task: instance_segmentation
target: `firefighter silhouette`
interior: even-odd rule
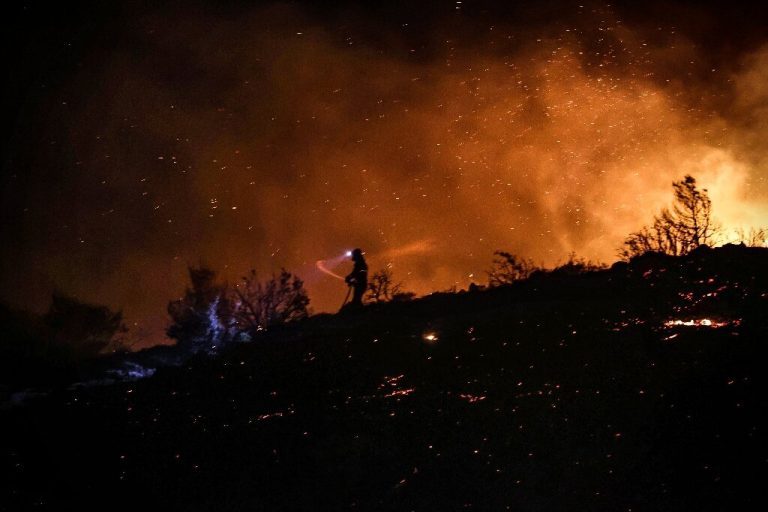
[[[349,306],[356,307],[362,307],[362,298],[367,288],[367,281],[368,267],[366,263],[361,249],[357,248],[351,252],[351,260],[355,263],[352,272],[346,276],[345,281],[349,286],[353,288],[353,295]]]

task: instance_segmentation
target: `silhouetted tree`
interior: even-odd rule
[[[52,302],[48,311],[43,319],[46,326],[50,329],[52,342],[71,351],[74,358],[93,357],[109,349],[116,350],[120,345],[119,334],[127,330],[122,322],[122,312],[115,312],[106,307],[83,302],[75,298],[56,293],[52,296]]]
[[[227,291],[226,285],[218,283],[216,279],[216,272],[204,265],[197,268],[192,267],[188,268],[191,285],[186,291],[183,298],[169,302],[168,311],[173,323],[167,328],[167,336],[176,340],[178,345],[193,351],[214,349],[232,338],[234,334],[234,325],[232,307]]]
[[[384,268],[374,273],[369,279],[366,300],[376,303],[390,301],[399,295],[403,294],[401,282],[394,282],[393,273],[389,268]]]
[[[122,314],[103,306],[85,303],[75,298],[56,293],[47,312],[42,315],[13,309],[0,302],[0,324],[2,331],[0,338],[0,395],[7,386],[20,388],[66,382],[78,379],[81,370],[88,367],[89,361],[107,353],[126,349],[124,334],[127,330],[122,322]]]
[[[242,278],[242,283],[234,289],[235,298],[233,302],[235,320],[240,329],[253,333],[280,324],[308,317],[308,310],[309,298],[303,286],[303,281],[286,270],[282,268],[279,275],[274,275],[265,282],[259,281],[255,270],[251,270],[250,274]]]
[[[621,255],[626,259],[648,252],[659,252],[671,255],[685,255],[700,245],[708,245],[713,243],[718,229],[711,217],[711,203],[706,189],[700,190],[696,187],[696,180],[688,174],[684,179],[673,183],[674,201],[671,209],[665,207],[654,219],[653,224],[629,235],[625,240]]]
[[[503,285],[528,278],[537,268],[531,259],[524,259],[507,252],[501,251],[497,251],[493,254],[497,256],[493,261],[493,266],[487,273],[489,277],[489,286],[494,287]]]

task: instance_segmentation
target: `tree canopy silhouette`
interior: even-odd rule
[[[645,226],[638,231],[630,234],[625,240],[621,254],[626,259],[648,252],[657,252],[673,255],[684,255],[701,245],[712,245],[719,229],[711,217],[711,202],[706,189],[698,189],[694,178],[687,174],[684,179],[673,183],[674,199],[672,208],[665,208],[655,217],[652,226]]]
[[[105,351],[109,348],[118,348],[120,344],[118,334],[127,330],[122,321],[122,312],[115,312],[104,306],[96,305],[83,302],[75,298],[58,293],[54,293],[50,307],[43,319],[45,323],[50,329],[53,342],[67,347],[78,356],[85,357],[93,357]]]
[[[376,303],[397,300],[408,300],[413,298],[414,294],[409,292],[404,292],[402,282],[395,282],[393,272],[388,268],[384,268],[372,274],[367,285],[368,291],[366,298],[368,301]]]
[[[226,286],[217,282],[215,271],[203,265],[197,268],[193,267],[188,268],[191,285],[185,292],[184,297],[170,302],[168,306],[168,312],[173,321],[166,331],[169,338],[175,339],[179,345],[194,350],[202,348],[210,349],[219,345],[223,340],[225,334],[227,321],[231,316],[231,304],[226,292]]]
[[[172,321],[167,330],[167,335],[176,340],[179,345],[194,352],[201,350],[212,351],[233,340],[246,339],[257,332],[276,325],[308,317],[309,298],[303,286],[303,281],[283,268],[279,275],[273,275],[265,281],[259,281],[255,269],[243,278],[239,286],[232,287],[217,281],[216,272],[205,266],[189,268],[191,287],[187,288],[184,297],[170,302],[167,309]]]
[[[489,279],[489,286],[493,287],[510,284],[516,281],[527,279],[537,268],[533,260],[520,257],[508,252],[502,251],[495,251],[495,258],[491,269],[487,272]]]
[[[262,330],[275,325],[308,317],[308,310],[309,298],[303,286],[303,281],[286,270],[282,268],[279,275],[273,275],[269,280],[262,282],[258,280],[256,271],[252,269],[248,276],[243,277],[241,287],[235,288],[234,292],[236,296],[233,300],[234,312],[234,317],[240,329],[251,333]]]

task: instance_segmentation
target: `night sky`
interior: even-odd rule
[[[53,6],[34,2],[6,8],[3,31],[4,47],[0,299],[17,307],[43,312],[54,289],[124,311],[131,336],[145,345],[164,341],[167,302],[184,293],[187,265],[209,264],[231,283],[254,267],[265,277],[283,266],[305,279],[315,312],[337,310],[346,291],[342,283],[318,271],[314,263],[362,247],[372,271],[389,265],[407,289],[422,294],[484,281],[495,249],[508,250],[546,265],[565,261],[571,252],[593,260],[613,262],[623,239],[671,201],[671,182],[691,173],[710,194],[715,218],[728,230],[768,225],[768,8],[730,2],[500,2],[436,2],[229,2],[217,3],[96,2]],[[351,265],[345,261],[336,271],[346,273]]]

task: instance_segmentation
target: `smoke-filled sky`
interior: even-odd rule
[[[727,229],[768,226],[768,9],[735,2],[552,2],[464,2],[334,2],[177,3],[123,2],[51,7],[35,2],[14,8],[5,19],[6,93],[4,97],[0,299],[17,307],[44,310],[54,289],[123,310],[133,336],[145,344],[163,342],[167,302],[184,293],[187,266],[206,262],[232,283],[252,268],[266,276],[284,266],[306,280],[314,311],[334,311],[344,298],[344,284],[317,270],[315,263],[361,246],[372,270],[389,266],[406,287],[421,294],[486,281],[494,250],[504,249],[547,265],[565,261],[570,253],[612,263],[625,235],[646,223],[671,200],[671,182],[691,173],[712,196],[714,217]],[[335,270],[344,275],[352,264],[343,261]]]

